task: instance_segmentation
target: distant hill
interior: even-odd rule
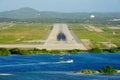
[[[20,19],[35,18],[54,18],[69,19],[84,19],[89,18],[90,15],[93,14],[97,17],[95,18],[120,18],[120,13],[78,13],[80,12],[76,13],[67,13],[57,12],[43,11],[40,12],[40,11],[27,7],[23,8],[21,8],[16,10],[6,11],[4,12],[0,12],[0,17],[5,18],[9,18]]]
[[[39,13],[40,12],[36,10],[31,8],[25,7],[26,8],[22,8],[15,10],[8,11],[2,12],[0,13],[0,17],[11,18],[19,18],[17,19],[26,18],[33,18],[37,17],[37,16]]]
[[[120,19],[120,13],[103,13],[99,12],[95,13],[88,13],[86,12],[82,13],[84,12],[80,13],[82,12],[70,13],[59,12],[45,11],[40,11],[27,7],[23,8],[22,8],[15,10],[8,11],[2,12],[0,12],[0,22],[28,22],[32,23],[30,22],[34,23],[32,22],[39,23],[89,23],[90,21],[96,23],[101,23],[105,24],[110,22],[114,22],[116,24],[120,24],[120,21],[114,21],[112,20]],[[90,18],[90,15],[95,15],[95,18],[93,19]]]

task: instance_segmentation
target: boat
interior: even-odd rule
[[[75,61],[73,59],[65,60],[64,59],[63,55],[61,55],[60,58],[60,63],[73,63]]]
[[[63,61],[63,60],[59,62],[62,63],[73,63],[75,61],[71,59],[72,60]]]
[[[69,63],[73,63],[75,61],[71,59],[71,60],[66,61]]]

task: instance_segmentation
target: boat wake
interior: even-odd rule
[[[0,76],[9,76],[14,75],[12,74],[0,73]]]
[[[6,67],[19,66],[25,66],[34,65],[38,65],[51,64],[66,64],[73,63],[73,60],[67,60],[69,61],[65,61],[55,62],[44,62],[34,63],[30,63],[18,64],[5,65],[1,65],[0,67]]]

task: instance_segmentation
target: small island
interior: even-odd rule
[[[117,70],[110,66],[104,66],[104,67],[98,70],[93,70],[87,69],[81,70],[77,72],[74,73],[87,74],[112,74],[119,73],[119,70]]]

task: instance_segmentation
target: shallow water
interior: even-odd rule
[[[60,55],[59,54],[55,55],[48,54],[34,55],[30,55],[24,56],[14,55],[6,57],[0,57],[0,76],[0,80],[120,80],[120,74],[109,75],[95,74],[97,75],[89,74],[91,75],[76,74],[71,71],[78,71],[81,69],[92,69],[97,70],[103,67],[108,65],[112,66],[117,69],[120,69],[120,53],[112,53],[96,54],[92,54],[86,53],[84,54],[74,54],[68,55],[70,54],[64,54],[64,60],[72,59],[75,61],[72,63],[66,63],[68,62],[63,63],[59,63],[60,59]],[[1,74],[5,73],[2,76]],[[8,75],[5,75],[6,73]],[[12,75],[9,75],[10,74]]]
[[[101,75],[95,74],[97,75],[90,74],[86,75],[80,74],[82,75],[78,74],[74,74],[69,72],[23,72],[25,73],[21,72],[23,73],[12,73],[12,75],[2,76],[0,76],[0,80],[120,80],[120,74],[108,75]]]

